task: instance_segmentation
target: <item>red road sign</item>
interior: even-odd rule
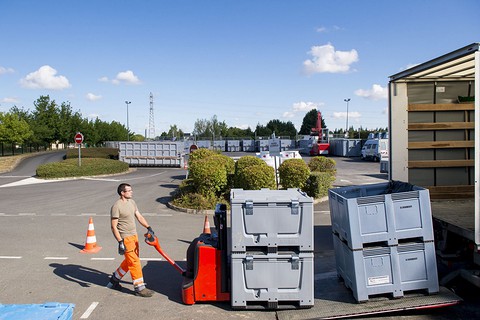
[[[81,144],[83,142],[84,138],[83,133],[82,135],[79,131],[77,134],[76,132],[75,139],[74,137],[76,143],[79,144]]]

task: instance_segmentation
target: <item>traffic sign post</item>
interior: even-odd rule
[[[78,165],[80,168],[81,164],[81,145],[84,139],[83,133],[77,132],[74,138],[75,142],[78,146]]]

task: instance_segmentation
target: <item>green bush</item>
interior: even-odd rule
[[[335,176],[330,172],[321,172],[315,171],[317,172],[311,172],[310,175],[306,181],[305,186],[301,189],[306,192],[310,197],[317,198],[323,197],[328,195],[328,191],[332,186],[332,185],[335,180]]]
[[[199,148],[201,149],[196,149],[196,150],[189,154],[189,163],[191,163],[197,160],[199,160],[207,158],[214,155],[219,155],[216,152],[209,149],[203,148]]]
[[[194,185],[197,192],[205,196],[209,196],[218,195],[225,191],[227,186],[227,172],[224,164],[215,157],[206,157],[208,158],[198,159],[191,162],[189,166],[189,178],[192,179]]]
[[[118,160],[119,154],[119,150],[115,148],[100,148],[94,147],[96,148],[81,148],[81,158],[97,158],[110,159],[114,159]],[[78,148],[74,148],[76,149],[67,149],[66,156],[67,159],[71,159],[75,158],[78,159]]]
[[[218,203],[218,199],[213,196],[206,196],[202,194],[196,193],[188,193],[180,195],[171,202],[178,207],[187,208],[193,208],[199,210],[211,210],[215,208],[216,203]]]
[[[321,156],[317,157],[315,157],[311,159],[308,165],[310,171],[315,172],[329,172],[335,175],[336,173],[336,162],[332,159]]]
[[[128,171],[129,167],[127,163],[115,160],[95,158],[81,158],[81,166],[78,166],[78,159],[68,159],[63,161],[44,164],[37,167],[36,173],[39,178],[62,178],[69,177],[90,176],[99,175],[120,173]]]
[[[235,188],[241,188],[247,190],[259,190],[263,188],[276,189],[275,176],[274,169],[266,164],[261,159],[262,164],[248,166],[236,172],[235,183],[236,181]]]
[[[262,160],[254,156],[243,156],[239,158],[235,164],[235,169],[234,186],[240,189],[242,182],[238,180],[240,179],[239,173],[244,169],[247,167],[257,165],[266,165],[266,163]]]
[[[285,161],[280,165],[278,169],[280,181],[282,188],[303,188],[310,174],[310,171],[307,165],[303,159],[290,159]]]

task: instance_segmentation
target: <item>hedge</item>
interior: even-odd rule
[[[285,161],[280,165],[278,169],[280,181],[282,188],[304,188],[306,181],[310,174],[310,170],[304,160],[300,159],[290,159]]]
[[[330,172],[320,172],[311,172],[310,175],[306,181],[305,186],[301,189],[304,191],[311,197],[316,198],[320,198],[328,195],[328,189],[332,187],[332,185],[335,180],[335,176]]]
[[[89,176],[120,173],[125,172],[129,170],[129,166],[127,163],[115,160],[96,158],[81,158],[81,166],[78,165],[78,159],[69,159],[57,162],[48,163],[38,166],[36,172],[37,176],[41,178],[59,178],[70,177]]]
[[[275,176],[274,169],[264,163],[263,164],[253,165],[244,168],[236,172],[235,187],[240,188],[247,190],[259,190],[263,188],[276,189]]]
[[[308,165],[309,169],[313,172],[330,172],[335,175],[336,173],[336,162],[332,159],[321,156],[319,157],[315,157],[311,159]]]

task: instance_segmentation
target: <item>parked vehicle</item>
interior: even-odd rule
[[[371,160],[376,161],[374,162],[380,161],[380,152],[378,147],[379,145],[379,140],[377,139],[371,139],[366,141],[362,148],[362,160]]]

